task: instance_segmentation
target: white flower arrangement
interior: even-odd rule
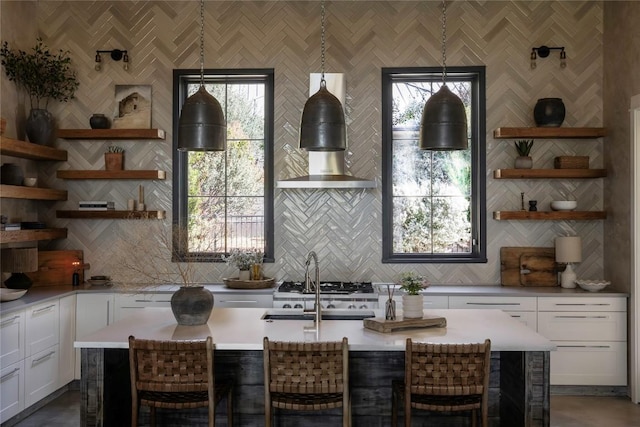
[[[229,265],[234,265],[240,270],[249,270],[253,264],[262,264],[264,255],[262,251],[255,249],[248,250],[232,249],[228,256],[222,256],[222,259]]]
[[[414,272],[406,272],[402,273],[400,283],[400,289],[405,291],[409,295],[419,295],[420,291],[428,287],[429,283],[424,277],[419,275]]]

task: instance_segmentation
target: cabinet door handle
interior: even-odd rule
[[[110,323],[110,302],[111,301],[107,300],[107,314],[106,318],[107,324],[108,326]]]
[[[52,351],[47,354],[37,359],[34,359],[32,362],[32,366],[34,366],[45,360],[49,358],[56,353],[54,352],[56,351]]]
[[[566,318],[583,319],[587,319],[589,318],[594,319],[605,319],[609,318],[609,316],[603,315],[596,316],[582,315],[557,315],[553,317],[556,318]]]
[[[21,317],[17,315],[13,317],[8,319],[3,320],[0,324],[1,327],[3,327],[6,325],[13,323],[15,320],[20,318]]]
[[[256,304],[259,302],[255,300],[222,300],[219,302],[224,303],[243,303],[252,304]]]
[[[46,311],[50,310],[55,307],[55,304],[51,304],[51,305],[41,308],[37,309],[32,312],[32,316],[33,315]]]
[[[171,303],[171,300],[159,300],[155,302],[166,303]]]
[[[606,303],[554,303],[554,306],[577,306],[582,307],[591,306],[598,307],[607,306],[607,307],[611,305],[612,304]]]
[[[5,374],[0,377],[0,381],[3,381],[8,378],[12,376],[21,369],[19,368],[14,368],[12,371]]]
[[[522,317],[521,315],[517,315],[511,314],[510,316],[513,318],[518,318]]]
[[[557,345],[557,348],[603,348],[607,349],[611,348],[610,346],[606,345]]]
[[[481,302],[468,302],[465,304],[470,305],[487,306],[489,305],[498,306],[502,305],[507,306],[518,306],[522,304],[518,303],[507,303],[487,302],[485,303]]]

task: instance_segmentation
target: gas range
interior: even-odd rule
[[[322,308],[359,309],[373,309],[378,308],[378,294],[375,292],[371,282],[353,282],[331,281],[321,281],[320,290],[320,297]],[[315,293],[304,293],[304,281],[284,281],[278,287],[274,293],[274,308],[311,308],[315,297]]]

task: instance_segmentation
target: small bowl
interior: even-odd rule
[[[20,290],[4,288],[0,288],[0,301],[4,302],[5,301],[12,301],[17,299],[23,296],[27,292],[26,288],[25,290]]]
[[[577,202],[575,201],[561,200],[563,201],[552,201],[550,204],[551,209],[557,211],[570,211],[574,210],[577,206]]]
[[[602,280],[575,280],[575,283],[583,289],[590,292],[595,292],[599,291],[603,289],[611,283],[610,281]]]
[[[25,177],[23,181],[24,186],[31,187],[35,187],[37,184],[37,178],[33,177]]]

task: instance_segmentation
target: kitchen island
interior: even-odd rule
[[[214,308],[207,325],[189,327],[177,325],[170,310],[165,308],[147,308],[75,342],[75,347],[82,349],[82,399],[81,422],[82,426],[118,426],[129,424],[130,402],[128,359],[128,335],[146,339],[171,340],[199,339],[211,334],[216,348],[215,360],[217,379],[234,379],[234,417],[238,426],[263,425],[263,395],[262,340],[266,335],[271,340],[294,341],[337,341],[345,336],[349,339],[353,426],[390,426],[391,380],[403,378],[405,339],[410,338],[416,341],[443,343],[482,342],[486,337],[492,340],[492,358],[489,414],[491,426],[549,426],[549,352],[556,348],[551,342],[499,310],[428,310],[426,314],[446,317],[447,327],[408,330],[395,333],[381,333],[363,328],[363,320],[323,320],[317,329],[310,320],[262,320],[265,309],[239,308]],[[306,413],[283,416],[278,425],[325,426],[340,418],[338,410],[326,416],[318,417]],[[206,418],[206,412],[192,412],[188,422],[185,414],[180,414],[169,425],[182,425]],[[436,425],[464,425],[456,416],[436,420]],[[219,409],[219,421],[225,421],[224,407]]]

